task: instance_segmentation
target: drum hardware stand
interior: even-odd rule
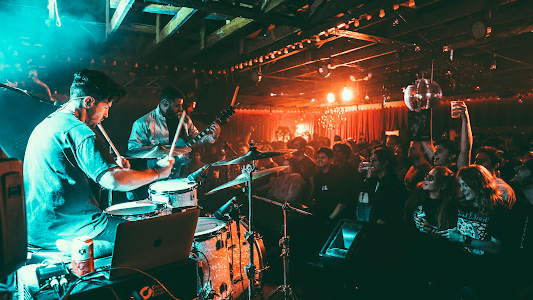
[[[258,199],[280,206],[283,210],[283,230],[284,234],[282,238],[280,239],[279,244],[282,249],[282,253],[281,256],[283,260],[283,284],[279,286],[267,296],[267,300],[272,298],[279,292],[283,292],[285,300],[291,299],[295,300],[299,299],[295,291],[290,287],[289,280],[289,262],[290,252],[289,243],[290,237],[286,234],[288,234],[287,225],[287,211],[292,210],[302,214],[309,215],[313,215],[310,213],[302,210],[291,206],[287,201],[283,204],[262,197],[252,196]]]
[[[252,300],[253,296],[255,296],[255,289],[256,267],[254,264],[254,252],[255,237],[255,233],[253,230],[253,225],[252,202],[252,173],[254,172],[256,164],[255,159],[251,165],[247,165],[243,167],[242,171],[248,175],[247,187],[248,191],[249,215],[249,232],[246,233],[245,238],[249,244],[249,264],[245,268],[247,276],[249,280],[248,289],[248,300]],[[253,145],[251,142],[251,148]]]

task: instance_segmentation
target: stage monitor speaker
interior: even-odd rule
[[[341,220],[337,225],[320,252],[321,261],[324,266],[335,267],[341,267],[346,265],[346,262],[360,266],[389,267],[402,263],[406,256],[406,247],[401,226],[396,226],[362,222],[354,220]]]
[[[0,251],[0,278],[4,278],[18,269],[25,264],[27,257],[27,231],[25,205],[24,189],[22,171],[22,163],[16,159],[0,159]]]
[[[351,253],[354,251],[355,247],[354,241],[365,225],[361,222],[353,220],[341,220],[337,225],[319,253],[323,265],[336,267],[343,263],[343,261],[351,257]]]

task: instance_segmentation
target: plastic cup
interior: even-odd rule
[[[461,111],[456,108],[461,107],[461,103],[464,101],[451,101],[451,118],[460,118],[461,116]]]

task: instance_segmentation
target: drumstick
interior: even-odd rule
[[[116,154],[118,162],[117,160],[117,164],[118,163],[120,167],[123,167],[122,162],[122,158],[118,151],[105,131],[103,127],[99,122],[97,125],[100,130],[110,145],[114,153]]]
[[[174,151],[176,143],[184,121],[185,113],[186,113],[185,110],[184,110],[181,117],[172,143],[171,148],[169,152],[168,159],[171,159],[173,151]]]

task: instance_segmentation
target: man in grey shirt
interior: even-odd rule
[[[129,162],[123,159],[122,168],[116,163],[94,131],[95,126],[108,117],[108,111],[114,101],[118,100],[125,95],[125,91],[104,73],[85,69],[76,73],[70,89],[70,100],[40,123],[33,131],[29,139],[24,160],[24,181],[26,197],[29,244],[46,249],[56,249],[56,241],[60,239],[69,241],[79,236],[89,236],[96,240],[114,241],[117,222],[113,222],[99,209],[97,200],[90,186],[91,181],[108,190],[128,191],[162,178],[169,177],[174,159],[162,160],[152,169],[137,171],[129,168]]]

